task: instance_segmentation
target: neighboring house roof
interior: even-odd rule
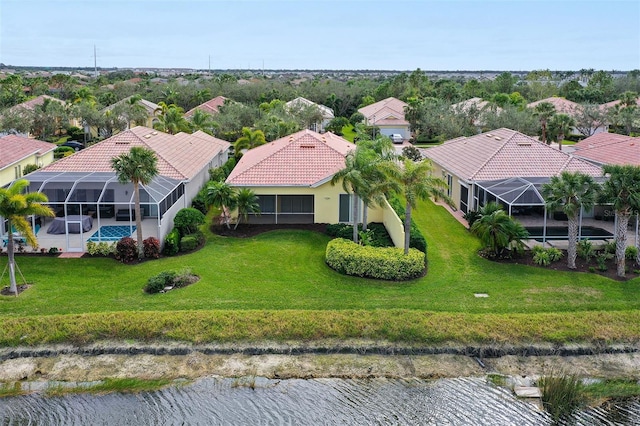
[[[46,99],[64,104],[65,102],[57,98],[47,95],[41,95],[35,98],[16,105],[10,108],[10,110],[14,110],[23,109],[31,111],[35,109],[35,107],[43,104]]]
[[[201,110],[206,113],[210,114],[214,114],[218,112],[219,109],[224,103],[228,99],[222,96],[218,96],[210,100],[191,109],[184,114],[184,117],[187,118],[193,115],[196,110]]]
[[[149,115],[154,115],[155,111],[160,107],[158,105],[150,101],[144,99],[140,99],[137,103],[145,108]],[[128,101],[128,100],[134,96],[129,96],[113,104],[106,107],[101,110],[102,112],[113,109],[115,106],[120,105]]]
[[[605,110],[613,107],[621,103],[621,100],[615,100],[613,101],[601,104],[600,107]],[[640,98],[639,96],[636,100],[636,103],[639,107],[640,105]]]
[[[367,122],[372,123],[375,121],[375,125],[382,125],[384,120],[392,119],[399,120],[394,122],[396,124],[409,124],[404,118],[404,109],[407,105],[406,103],[398,99],[391,97],[388,98],[357,110],[366,117]]]
[[[320,134],[307,129],[293,134],[247,151],[242,157],[228,178],[227,183],[234,186],[314,186],[324,183],[345,166],[345,158],[348,152],[355,149],[357,146],[330,132]]]
[[[585,139],[575,146],[576,150],[573,155],[598,164],[640,165],[640,137],[633,137],[610,133],[599,133]]]
[[[141,126],[137,126],[116,135],[60,160],[42,169],[42,171],[81,172],[112,172],[111,159],[121,154],[129,151],[131,147],[138,146],[147,148],[155,152],[158,158],[158,166],[159,174],[166,177],[182,180],[188,180],[196,176],[222,149],[226,142],[205,134],[192,135],[184,133],[172,135]]]
[[[551,103],[554,107],[557,113],[561,113],[569,115],[573,115],[574,113],[580,105],[579,104],[561,97],[552,97],[533,102],[527,105],[528,108],[535,108],[539,104],[544,102]]]
[[[475,97],[451,105],[452,109],[467,112],[470,108],[474,107],[478,110],[483,110],[491,104],[489,102],[479,97]]]
[[[285,104],[286,107],[292,107],[309,106],[313,106],[317,107],[320,111],[324,119],[330,119],[334,118],[334,113],[332,109],[324,105],[315,103],[307,99],[302,97],[298,97],[290,101]]]
[[[16,135],[9,135],[0,137],[0,169],[2,169],[26,158],[33,155],[41,156],[51,151],[55,150],[57,146],[54,144]]]
[[[423,150],[424,155],[450,172],[467,181],[479,181],[494,180],[515,177],[547,177],[557,175],[564,171],[579,171],[592,176],[602,176],[601,168],[586,161],[574,157],[519,132],[504,128],[468,137],[462,137],[447,141],[443,145]]]

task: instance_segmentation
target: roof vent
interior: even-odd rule
[[[157,131],[154,131],[150,134],[155,135],[159,134],[158,133]]]
[[[313,144],[302,144],[301,143],[300,148],[314,148],[317,146]]]
[[[493,134],[489,133],[488,133],[484,136],[489,137],[493,137]]]
[[[118,145],[128,145],[129,143],[129,141],[116,141],[115,144]]]
[[[144,135],[144,138],[149,139],[151,136],[151,134],[148,134]]]
[[[530,141],[522,140],[523,141],[518,141],[517,144],[519,146],[531,146],[531,142]]]
[[[502,140],[502,138],[498,136],[495,136],[494,139],[498,141]]]

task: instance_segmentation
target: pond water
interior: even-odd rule
[[[136,394],[70,395],[59,397],[47,397],[38,394],[0,399],[0,425],[281,425],[517,425],[521,426],[553,424],[547,415],[532,403],[515,398],[509,390],[494,385],[482,378],[443,379],[434,381],[383,379],[349,380],[340,379],[276,380],[259,378],[235,379],[205,378],[183,386]],[[637,400],[603,409],[592,409],[576,414],[574,425],[621,425],[640,424],[640,405]]]

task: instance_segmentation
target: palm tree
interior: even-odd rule
[[[182,108],[174,104],[167,104],[160,101],[159,106],[156,110],[156,114],[158,114],[158,122],[153,124],[154,129],[162,131],[171,134],[176,134],[180,132],[189,132],[190,130],[188,121],[184,117]]]
[[[539,120],[541,125],[542,131],[542,140],[544,143],[548,143],[547,138],[547,126],[549,119],[551,119],[556,112],[554,105],[548,102],[543,102],[535,106],[534,110],[534,114]]]
[[[366,157],[363,155],[357,155],[357,150],[348,153],[345,158],[345,168],[335,173],[331,180],[331,186],[335,185],[341,181],[344,191],[351,195],[352,220],[353,232],[353,241],[358,243],[358,195],[367,192],[367,181],[364,170],[366,169]]]
[[[234,145],[235,151],[237,153],[244,149],[249,150],[266,143],[265,135],[262,130],[257,130],[253,131],[247,127],[242,127],[242,136],[237,139]]]
[[[571,130],[575,126],[575,122],[573,118],[566,114],[556,114],[550,119],[549,124],[552,129],[557,136],[558,146],[559,144],[559,150],[562,150],[562,142],[566,135],[570,134]]]
[[[35,236],[26,217],[29,215],[50,216],[54,216],[53,211],[49,207],[42,204],[48,201],[47,196],[40,192],[27,193],[23,192],[28,188],[29,181],[22,179],[18,179],[11,184],[8,188],[0,188],[0,216],[7,220],[8,238],[7,243],[9,275],[10,281],[10,291],[17,296],[18,292],[16,283],[15,274],[14,241],[13,232],[14,228],[23,235],[25,236],[28,244],[33,247],[37,247],[37,241]]]
[[[192,132],[200,130],[205,132],[211,135],[213,135],[215,128],[219,126],[214,122],[213,117],[209,114],[199,109],[197,109],[190,118],[189,122]]]
[[[548,208],[552,210],[560,209],[567,215],[568,221],[568,267],[575,270],[576,266],[578,231],[578,219],[581,208],[589,210],[593,207],[599,190],[599,186],[591,176],[578,172],[573,172],[563,171],[560,176],[552,176],[549,182],[542,185],[542,193]]]
[[[628,165],[605,165],[603,168],[603,173],[609,177],[603,186],[603,193],[604,197],[607,201],[611,202],[615,211],[616,223],[615,235],[616,249],[617,274],[620,278],[625,276],[625,253],[627,242],[627,230],[629,219],[632,213],[640,211],[640,167]]]
[[[624,91],[620,96],[620,104],[624,107],[634,107],[638,105],[637,103],[638,97],[638,93],[631,91]]]
[[[480,210],[481,217],[473,223],[470,231],[480,239],[485,249],[491,257],[495,257],[499,256],[514,243],[519,247],[522,247],[522,239],[528,237],[528,233],[521,223],[516,221],[505,212],[498,203],[489,203]]]
[[[436,198],[447,199],[446,192],[447,184],[443,179],[432,176],[432,163],[427,159],[417,162],[405,158],[401,166],[398,162],[387,162],[381,165],[388,175],[391,180],[397,183],[406,201],[404,229],[405,234],[404,253],[408,254],[409,250],[412,209],[416,207],[419,200],[424,200],[432,196]]]
[[[235,190],[225,182],[215,181],[208,184],[205,197],[206,206],[213,206],[221,209],[221,214],[224,222],[229,229],[230,227],[230,223],[228,211],[235,208],[237,199]]]
[[[155,154],[152,150],[141,147],[132,147],[128,153],[124,153],[111,159],[111,166],[115,170],[117,178],[120,183],[125,184],[129,182],[133,183],[134,189],[135,214],[138,251],[139,258],[144,257],[141,218],[139,185],[148,185],[158,173],[157,164],[158,160]]]
[[[260,212],[260,206],[258,202],[258,198],[255,193],[251,190],[247,188],[243,188],[238,191],[236,198],[236,206],[238,210],[238,218],[234,227],[234,231],[237,228],[242,218],[248,223],[248,217],[250,213],[259,214]]]

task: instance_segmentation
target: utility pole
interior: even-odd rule
[[[97,80],[98,77],[97,64],[97,53],[96,46],[94,43],[94,76]]]
[[[209,54],[208,59],[208,72],[210,75],[211,71],[211,57]]]

